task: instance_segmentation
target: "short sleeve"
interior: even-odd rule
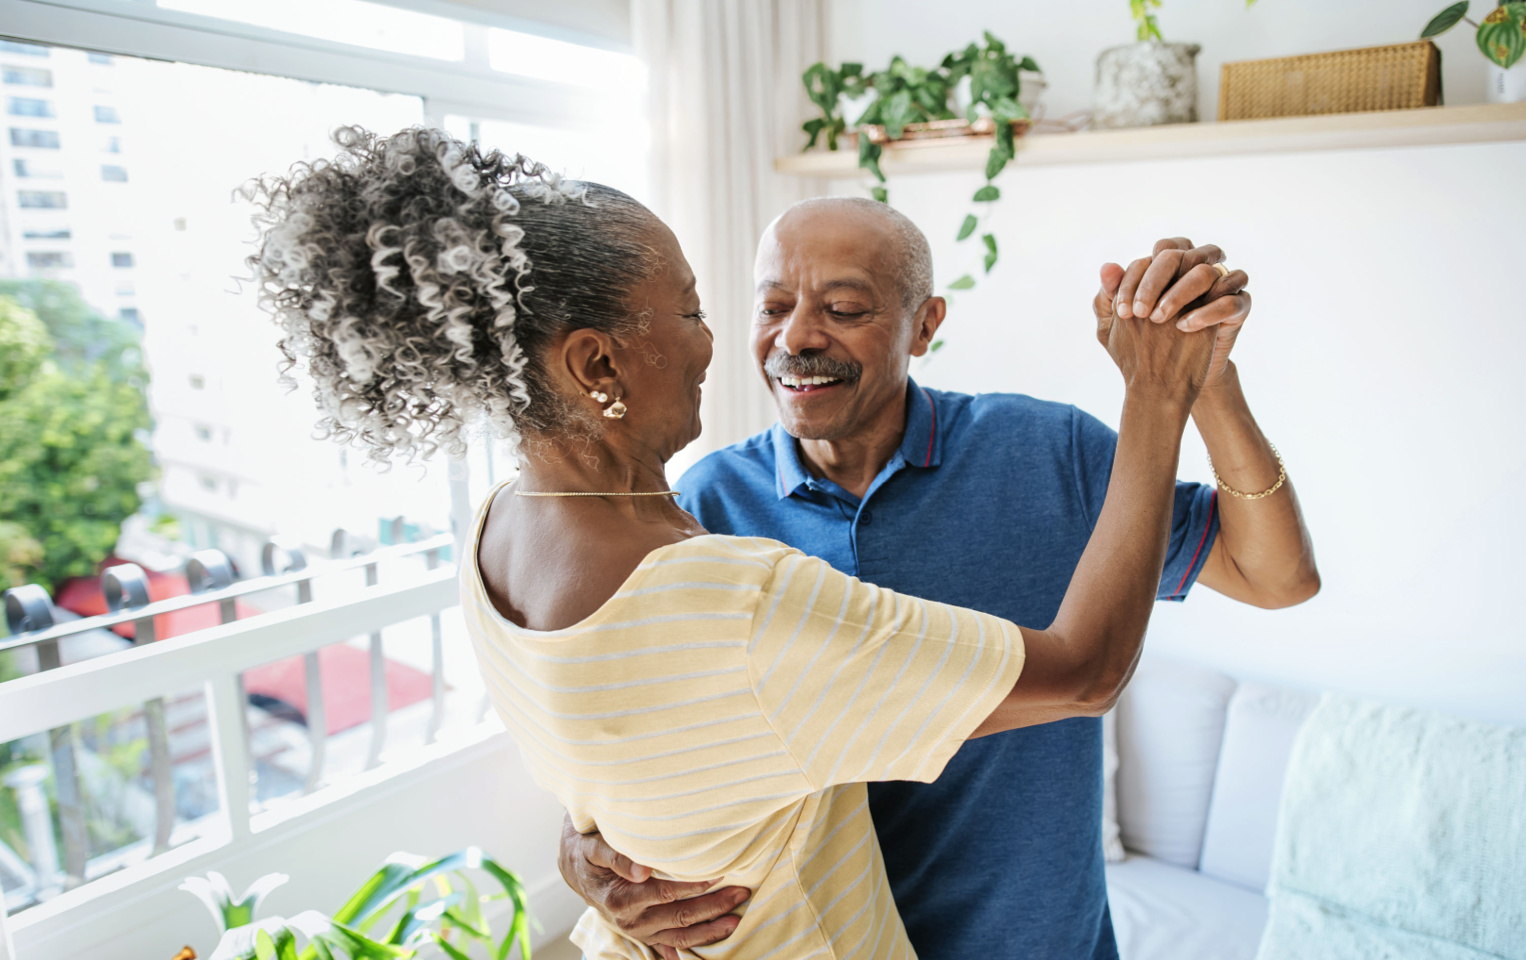
[[[1023,640],[1018,627],[999,618],[882,589],[837,571],[823,560],[790,551],[775,566],[761,597],[748,647],[749,670],[757,699],[769,722],[815,789],[853,782],[895,780],[933,781],[965,740],[1009,693],[1024,664]]]
[[[1170,535],[1157,600],[1183,601],[1198,577],[1214,544],[1219,528],[1216,489],[1200,483],[1177,481]],[[1073,439],[1077,484],[1090,525],[1094,528],[1105,500],[1116,449],[1117,433],[1090,415],[1075,409],[1073,416]]]

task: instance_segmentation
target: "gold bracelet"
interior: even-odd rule
[[[1268,445],[1277,461],[1279,469],[1279,475],[1275,483],[1266,490],[1256,493],[1243,493],[1227,485],[1217,473],[1210,455],[1208,459],[1210,470],[1218,487],[1232,496],[1244,500],[1258,500],[1269,496],[1274,493],[1285,483],[1287,475],[1284,463],[1275,445],[1268,442]]]

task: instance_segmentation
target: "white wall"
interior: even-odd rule
[[[968,391],[1015,391],[1076,403],[1115,425],[1121,398],[1120,378],[1093,337],[1090,307],[1100,263],[1147,254],[1155,238],[1178,234],[1224,246],[1231,263],[1250,272],[1256,307],[1235,352],[1248,395],[1267,434],[1282,449],[1315,539],[1325,589],[1316,600],[1285,612],[1259,612],[1200,589],[1187,604],[1159,606],[1149,649],[1214,664],[1235,675],[1347,690],[1486,719],[1526,724],[1526,630],[1521,623],[1521,545],[1526,542],[1526,459],[1520,413],[1526,403],[1519,255],[1526,191],[1509,187],[1526,167],[1526,144],[1515,143],[1008,170],[993,221],[1005,258],[976,291],[960,295],[944,329],[948,346],[914,375],[929,385]],[[891,183],[893,200],[931,236],[941,283],[967,268],[968,251],[951,242],[978,173],[905,176]],[[1181,475],[1207,480],[1201,443],[1190,430]]]
[[[918,0],[828,0],[832,11],[834,61],[860,60],[871,69],[882,68],[895,53],[918,65],[933,66],[948,52],[964,47],[988,29],[1016,51],[1032,55],[1045,72],[1047,115],[1053,117],[1089,107],[1096,57],[1103,48],[1134,41],[1134,27],[1126,0],[1068,0],[1062,3],[1033,0],[961,0],[936,4]],[[1198,62],[1200,119],[1215,118],[1221,63],[1412,41],[1445,4],[1444,0],[1261,0],[1248,10],[1240,0],[1167,0],[1156,14],[1165,40],[1201,44]],[[1437,40],[1442,52],[1444,91],[1447,104],[1479,103],[1484,99],[1487,63],[1475,47],[1471,29],[1462,25]],[[1475,12],[1493,5],[1475,2]]]

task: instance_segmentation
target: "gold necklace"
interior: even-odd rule
[[[617,497],[668,496],[675,497],[680,495],[680,491],[626,492],[536,492],[522,491],[515,489],[514,494],[521,497]]]

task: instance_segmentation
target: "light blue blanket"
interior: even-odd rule
[[[1270,917],[1257,960],[1526,960],[1526,730],[1471,723],[1419,710],[1406,710],[1327,694],[1300,732],[1288,770],[1269,885]]]

